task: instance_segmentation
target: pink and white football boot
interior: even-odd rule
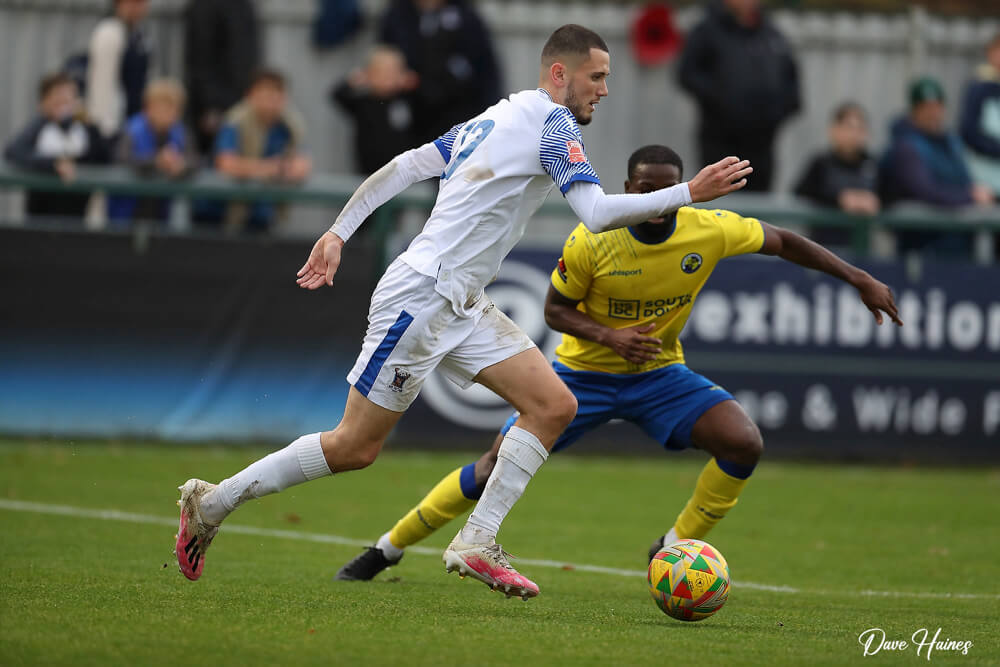
[[[201,499],[204,495],[214,489],[216,485],[197,479],[191,479],[178,488],[182,495],[177,503],[180,508],[179,530],[176,536],[175,552],[181,573],[190,580],[195,581],[201,576],[205,563],[205,552],[218,532],[220,526],[209,524],[204,520],[200,511]]]
[[[517,595],[526,600],[539,594],[539,589],[536,584],[516,571],[508,561],[509,554],[503,550],[501,546],[492,541],[488,544],[474,545],[461,542],[459,533],[443,554],[443,559],[447,572],[458,571],[460,577],[470,576],[484,583],[493,590],[505,593],[507,598]]]

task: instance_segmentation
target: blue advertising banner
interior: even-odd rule
[[[683,336],[688,365],[730,390],[760,426],[769,446],[803,455],[881,457],[954,455],[977,458],[1000,458],[1000,268],[931,261],[916,263],[864,261],[859,265],[893,287],[905,326],[877,324],[852,287],[824,275],[772,257],[746,256],[723,260],[695,303]],[[550,358],[560,337],[546,328],[541,310],[550,273],[558,256],[551,252],[515,251],[505,264],[496,283],[488,288],[489,295],[527,331]],[[440,377],[427,384],[420,400],[455,425],[472,428],[501,425],[510,410],[482,387],[463,392]]]
[[[901,262],[865,262],[860,265],[893,288],[905,326],[877,325],[851,286],[785,262],[750,256],[722,262],[694,309],[684,339],[692,363],[719,381],[730,385],[764,429],[801,439],[869,446],[893,443],[901,447],[952,446],[996,453],[1000,450],[1000,274],[997,268],[928,261],[908,266]]]
[[[154,236],[142,244],[130,235],[46,232],[28,229],[0,231],[0,433],[62,437],[134,437],[178,440],[286,443],[300,434],[334,427],[341,416],[348,389],[345,377],[360,349],[373,282],[374,249],[362,240],[352,244],[333,289],[307,292],[295,287],[294,276],[310,244],[269,240],[213,240]],[[944,263],[863,262],[861,266],[894,287],[905,327],[877,326],[850,286],[775,258],[747,256],[722,261],[695,303],[683,337],[689,366],[731,391],[762,429],[769,452],[805,457],[926,458],[950,462],[1000,459],[1000,268]],[[394,434],[392,446],[485,448],[511,411],[501,399],[479,385],[463,391],[441,376],[432,376]],[[542,307],[558,251],[515,250],[487,292],[551,357],[561,337],[546,327]],[[656,445],[634,427],[609,425],[584,438],[574,450],[654,452]]]
[[[373,246],[360,239],[345,256],[345,268],[337,276],[337,289],[308,292],[295,286],[295,274],[309,251],[310,243],[269,240],[154,236],[141,243],[128,234],[100,234],[7,229],[0,232],[0,433],[61,438],[82,437],[285,443],[303,433],[332,428],[341,417],[348,389],[345,377],[359,350],[372,286]]]

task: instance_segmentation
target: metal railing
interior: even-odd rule
[[[175,200],[171,216],[164,226],[170,233],[186,233],[191,230],[190,203],[194,200],[262,201],[317,205],[333,208],[342,208],[362,180],[356,175],[317,173],[301,184],[291,185],[234,180],[213,171],[199,171],[184,179],[174,180],[157,177],[141,177],[128,167],[116,166],[103,167],[79,166],[74,180],[66,183],[54,175],[23,170],[0,161],[0,188],[54,192],[103,192],[107,194],[143,197],[167,197]],[[993,235],[1000,232],[1000,207],[983,209],[943,210],[914,204],[895,207],[876,216],[850,215],[834,209],[820,208],[791,196],[748,193],[737,193],[702,207],[731,209],[743,215],[785,225],[850,229],[853,250],[861,254],[870,254],[873,235],[879,230],[936,230],[974,234],[975,260],[980,263],[991,263],[994,259]],[[374,236],[382,258],[385,253],[386,241],[398,213],[406,209],[430,210],[435,200],[432,189],[413,187],[379,208],[374,215]],[[572,210],[556,196],[542,205],[537,218],[573,218]]]

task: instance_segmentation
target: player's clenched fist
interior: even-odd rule
[[[742,188],[747,184],[746,177],[750,175],[753,170],[748,160],[740,160],[736,157],[731,156],[705,167],[693,178],[688,183],[689,190],[693,202],[707,202]]]
[[[334,276],[340,264],[342,247],[345,241],[331,232],[325,232],[315,244],[305,264],[297,273],[297,284],[301,287],[312,290],[319,288],[324,284],[332,286]]]

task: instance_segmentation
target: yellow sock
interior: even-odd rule
[[[474,484],[474,463],[453,471],[439,482],[412,510],[396,523],[389,534],[389,539],[393,546],[404,549],[422,540],[453,519],[459,516],[473,507],[481,492]]]
[[[684,509],[676,519],[674,530],[679,538],[699,539],[704,537],[727,513],[737,502],[738,498],[748,479],[735,477],[724,472],[713,457],[704,467],[697,481],[695,491]]]

